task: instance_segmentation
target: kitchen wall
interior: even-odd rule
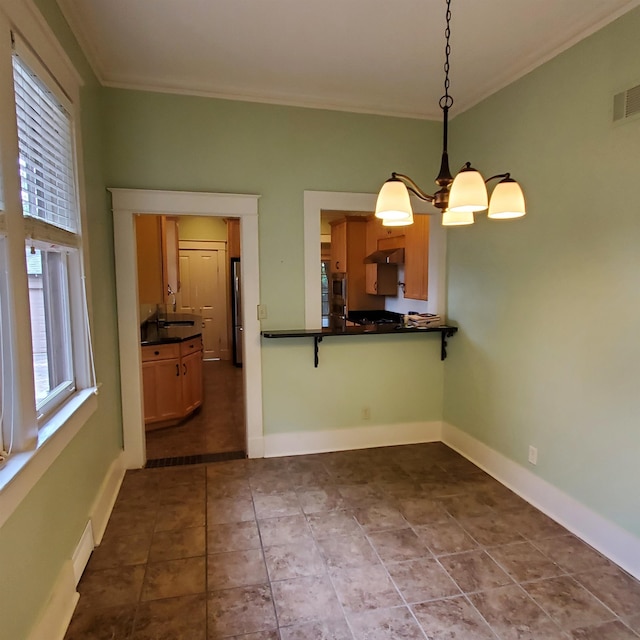
[[[3,551],[0,587],[0,639],[25,640],[47,603],[64,563],[70,559],[86,524],[91,507],[109,467],[121,448],[121,426],[114,274],[113,234],[102,163],[103,127],[102,92],[53,0],[38,0],[37,4],[86,83],[81,91],[81,121],[88,216],[87,242],[90,253],[88,285],[93,294],[91,314],[97,379],[102,384],[98,398],[98,410],[39,481],[0,530],[0,547]]]
[[[178,225],[179,233],[179,240],[204,241],[227,241],[227,225],[223,218],[215,217],[187,216],[180,216]]]
[[[488,221],[485,215],[476,215],[477,224],[448,231],[448,287],[449,315],[461,328],[446,364],[444,416],[447,421],[525,467],[601,515],[640,537],[640,499],[638,470],[640,398],[640,302],[639,285],[640,119],[612,124],[613,94],[640,84],[640,9],[635,10],[454,120],[451,127],[452,154],[456,164],[469,160],[489,174],[509,170],[521,181],[527,198],[528,216],[515,222]],[[527,464],[528,445],[538,447],[538,466]]]
[[[269,312],[262,329],[304,328],[304,258],[303,191],[319,190],[375,193],[393,169],[429,181],[437,174],[441,130],[438,123],[414,120],[113,89],[105,89],[107,180],[108,186],[259,194],[259,221],[261,300]],[[438,336],[398,336],[387,338],[326,339],[320,348],[320,367],[314,369],[312,340],[262,340],[264,428],[266,434],[299,433],[381,425],[418,424],[441,420],[443,367]],[[371,420],[362,420],[362,408],[370,408]]]

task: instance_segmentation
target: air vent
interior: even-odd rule
[[[637,86],[615,95],[614,98],[614,121],[625,119],[640,114],[640,85]]]

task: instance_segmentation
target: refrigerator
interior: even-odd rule
[[[232,336],[232,346],[233,364],[237,367],[241,367],[243,360],[243,342],[242,338],[243,334],[241,298],[241,265],[240,258],[231,258],[231,300],[232,322],[233,329]]]

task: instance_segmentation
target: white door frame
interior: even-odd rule
[[[247,453],[249,457],[264,457],[263,431],[260,330],[257,314],[248,312],[260,305],[259,278],[258,212],[258,195],[251,195],[110,188],[114,223],[114,239],[118,317],[124,459],[127,468],[142,468],[146,462],[146,451],[142,388],[139,303],[138,299],[135,227],[134,215],[138,214],[240,217],[241,252],[245,276],[242,297],[245,360],[243,364]]]

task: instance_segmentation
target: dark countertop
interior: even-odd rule
[[[142,346],[162,344],[165,343],[178,343],[198,337],[202,335],[201,324],[201,317],[187,314],[168,314],[165,319],[158,324],[154,321],[146,322],[141,325],[140,330]]]
[[[458,328],[446,325],[425,328],[407,327],[402,325],[386,324],[373,324],[371,325],[347,326],[341,329],[326,328],[314,330],[305,329],[295,330],[282,330],[262,331],[262,337],[269,338],[322,337],[339,336],[372,335],[417,334],[438,332],[452,335],[458,331]]]

